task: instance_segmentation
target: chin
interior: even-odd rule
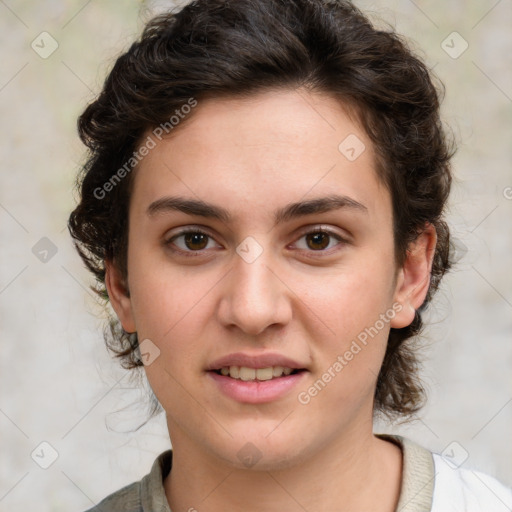
[[[296,442],[297,437],[290,434],[279,436],[276,435],[274,439],[269,438],[267,430],[264,434],[248,436],[246,432],[240,436],[235,436],[229,440],[228,445],[220,446],[216,446],[212,451],[229,466],[238,469],[244,469],[254,471],[276,471],[288,469],[297,465],[304,459],[303,447]]]

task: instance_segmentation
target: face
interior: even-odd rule
[[[137,331],[149,383],[166,412],[173,447],[188,446],[208,456],[238,467],[247,466],[248,458],[259,459],[258,468],[283,468],[338,443],[350,443],[371,430],[374,391],[390,328],[408,326],[425,295],[432,236],[419,243],[402,269],[395,268],[391,198],[378,176],[372,144],[364,132],[334,98],[304,91],[265,92],[250,98],[200,101],[191,118],[170,137],[159,142],[142,161],[135,173],[129,214],[128,295],[123,293],[121,281],[112,264],[107,266],[107,285],[111,301],[126,331]]]

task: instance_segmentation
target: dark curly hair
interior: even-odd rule
[[[117,59],[98,98],[88,106],[78,120],[80,138],[89,149],[88,158],[78,178],[80,201],[70,216],[68,226],[80,256],[97,280],[94,290],[108,301],[105,285],[105,260],[114,262],[125,281],[127,276],[127,223],[131,189],[138,150],[147,131],[163,125],[168,133],[174,126],[170,121],[173,115],[187,112],[183,106],[207,98],[250,96],[258,91],[302,88],[331,95],[354,111],[375,147],[379,178],[389,190],[392,198],[396,265],[403,265],[408,246],[430,222],[435,228],[438,236],[427,297],[408,327],[391,330],[375,393],[375,411],[391,416],[410,416],[422,406],[426,394],[417,376],[418,360],[414,337],[422,328],[421,314],[450,266],[449,230],[442,217],[451,184],[450,160],[455,149],[441,125],[439,110],[442,85],[434,80],[426,66],[392,29],[378,29],[348,0],[195,0],[177,12],[158,15],[148,22],[139,40]],[[126,333],[115,317],[105,332],[107,344],[121,359],[125,368],[141,366],[136,333]],[[180,116],[179,130],[193,114]]]

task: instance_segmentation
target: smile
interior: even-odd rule
[[[244,381],[266,381],[285,376],[287,376],[293,373],[296,373],[300,370],[279,366],[274,366],[262,368],[252,368],[241,366],[225,366],[216,372],[221,375],[230,377],[233,379],[238,379]]]
[[[303,369],[294,369],[276,366],[272,367],[256,368],[230,366],[215,370],[206,371],[206,375],[212,379],[214,387],[226,397],[235,401],[248,404],[259,404],[273,402],[284,398],[297,388],[309,372]]]

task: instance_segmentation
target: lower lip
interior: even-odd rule
[[[212,378],[223,393],[234,400],[241,402],[254,404],[274,401],[279,399],[286,395],[291,389],[297,385],[307,372],[303,371],[287,376],[280,377],[265,381],[245,381],[221,375],[213,371],[208,371],[208,375]]]

